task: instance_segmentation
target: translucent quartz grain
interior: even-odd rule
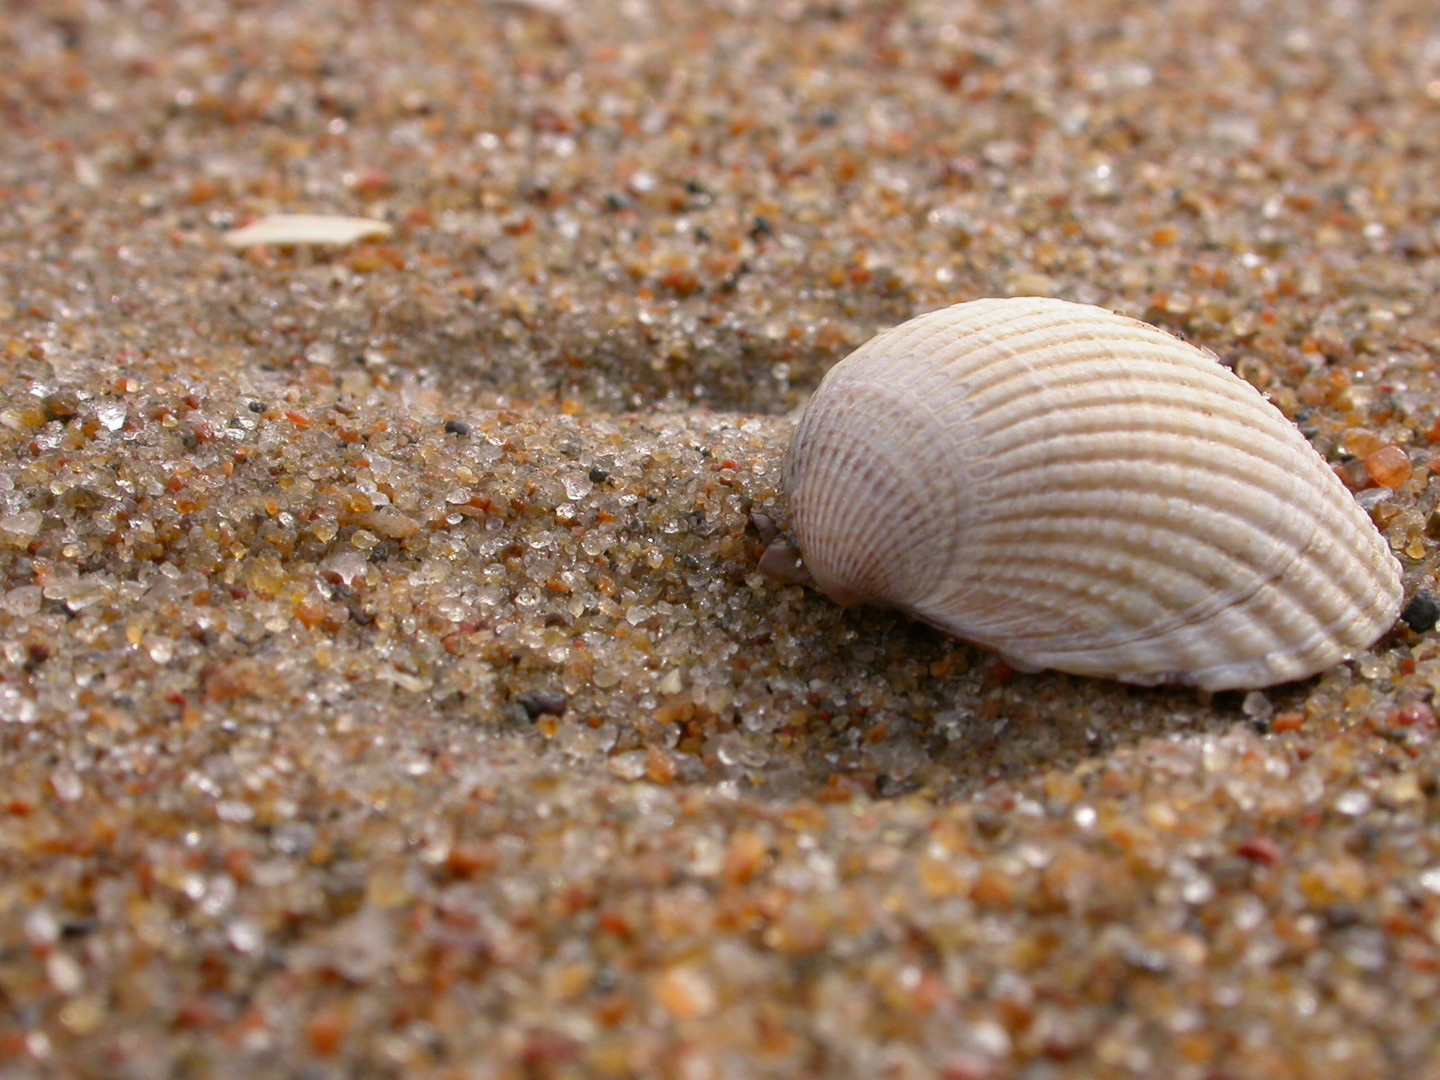
[[[1398,446],[1387,445],[1363,457],[1366,471],[1374,482],[1385,488],[1397,488],[1412,477],[1413,467],[1410,458],[1404,449]]]

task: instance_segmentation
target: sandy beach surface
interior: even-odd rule
[[[1355,491],[1403,564],[1407,596],[1436,587],[1440,454],[1440,12],[1430,0],[891,1],[0,0],[0,1078],[583,1078],[1440,1079],[1440,645],[1402,624],[1364,655],[1307,682],[1250,694],[1138,689],[1051,673],[1030,676],[892,613],[846,609],[756,572],[771,523],[788,524],[780,467],[798,409],[828,366],[882,327],[979,295],[1041,294],[1105,305],[1185,335],[1268,393]],[[342,246],[226,246],[226,231],[276,212],[357,215],[390,232]]]

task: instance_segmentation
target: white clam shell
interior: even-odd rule
[[[1099,308],[1049,298],[982,299],[926,314],[879,335],[831,369],[813,396],[797,429],[785,469],[796,542],[817,585],[838,602],[891,606],[1026,665],[1147,684],[1180,682],[1211,690],[1264,686],[1310,676],[1369,646],[1395,622],[1401,599],[1400,567],[1365,513],[1296,428],[1258,392],[1208,354],[1157,328]]]
[[[228,231],[223,236],[224,244],[237,249],[269,245],[348,245],[363,239],[391,236],[393,230],[387,223],[367,218],[329,215],[277,214],[264,217],[245,226]]]

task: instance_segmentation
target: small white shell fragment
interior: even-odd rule
[[[222,239],[228,246],[239,249],[267,245],[348,245],[364,239],[390,236],[393,230],[386,223],[366,218],[332,215],[292,214],[277,214],[263,217],[245,226],[228,231]]]
[[[891,606],[1024,665],[1144,684],[1184,683],[1210,690],[1261,687],[1311,676],[1370,646],[1397,618],[1402,595],[1399,565],[1364,511],[1296,428],[1257,391],[1210,355],[1157,328],[1097,307],[1029,297],[977,300],[920,316],[872,339],[830,370],[808,404],[787,458],[786,478],[796,542],[815,583],[835,601]]]

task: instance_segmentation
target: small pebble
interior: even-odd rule
[[[1426,633],[1434,629],[1440,618],[1440,600],[1433,592],[1421,591],[1415,594],[1402,610],[1400,618],[1413,632]]]
[[[1413,466],[1407,453],[1400,446],[1386,446],[1364,458],[1365,468],[1372,479],[1382,487],[1394,489],[1409,480],[1413,472]]]
[[[553,691],[533,690],[518,695],[516,700],[532,720],[542,716],[563,716],[568,705],[568,698],[565,694]]]

